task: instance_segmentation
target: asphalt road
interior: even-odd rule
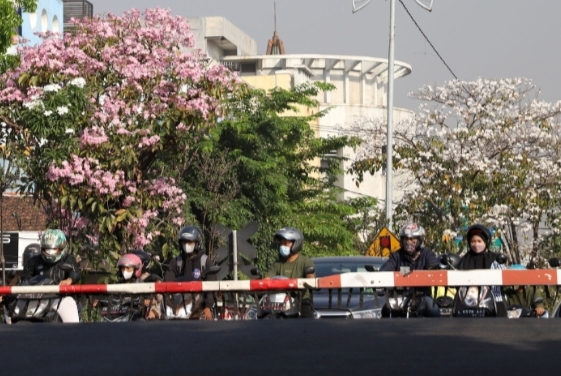
[[[76,324],[30,324],[0,325],[0,371],[2,375],[196,375],[373,375],[381,373],[388,375],[512,375],[552,373],[561,367],[561,320],[518,319],[443,319],[326,320],[268,320],[249,322],[201,322],[197,321]]]

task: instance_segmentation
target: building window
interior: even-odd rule
[[[254,63],[245,63],[241,64],[241,72],[244,73],[254,73],[256,70],[256,64]]]
[[[48,18],[47,11],[44,9],[43,8],[41,19],[41,30],[42,32],[46,32],[48,29]]]
[[[31,26],[32,31],[35,31],[37,26],[37,13],[35,12],[29,14],[30,28]]]
[[[52,31],[56,33],[58,33],[60,31],[59,20],[58,22],[58,17],[56,15],[53,17],[52,26]]]

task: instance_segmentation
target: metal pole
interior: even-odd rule
[[[391,231],[392,225],[392,167],[393,150],[392,146],[393,130],[393,100],[394,78],[394,54],[395,44],[394,40],[395,34],[395,0],[390,0],[390,25],[388,67],[388,79],[387,102],[387,138],[386,155],[387,159],[386,174],[386,215],[388,222],[388,226]]]
[[[237,239],[237,231],[233,229],[232,234],[232,239],[233,243],[232,247],[233,253],[233,268],[234,280],[237,281],[238,279],[238,262]],[[238,292],[234,293],[234,300],[235,300],[234,304],[235,312],[234,310],[235,320],[239,320],[238,294]]]
[[[5,262],[4,251],[4,246],[3,218],[3,192],[0,192],[2,196],[1,198],[0,196],[0,240],[1,238],[0,247],[0,261],[2,265],[2,285],[5,286],[6,284]]]

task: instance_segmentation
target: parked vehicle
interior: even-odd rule
[[[374,319],[381,318],[381,311],[382,307],[385,303],[384,294],[381,289],[363,288],[345,288],[343,289],[328,289],[314,290],[313,295],[313,299],[316,318],[323,319],[331,318],[350,319]],[[388,258],[361,256],[336,256],[332,257],[328,257],[312,258],[316,268],[316,276],[321,277],[352,272],[365,272],[378,270],[385,262]]]

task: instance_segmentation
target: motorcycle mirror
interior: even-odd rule
[[[448,254],[444,254],[440,256],[439,261],[440,263],[444,265],[448,265],[449,263],[449,259]]]
[[[304,268],[304,275],[306,276],[310,274],[314,274],[315,272],[315,267],[311,266]]]
[[[552,267],[557,267],[561,266],[561,264],[559,258],[551,258],[549,261],[549,265]]]
[[[496,259],[497,263],[502,264],[506,264],[507,260],[507,258],[504,254],[500,254],[498,255],[497,255]]]
[[[364,265],[365,269],[369,272],[374,272],[379,270],[373,265]]]
[[[60,269],[66,271],[70,271],[74,270],[74,268],[71,264],[67,263],[63,263],[62,265],[61,263]]]

